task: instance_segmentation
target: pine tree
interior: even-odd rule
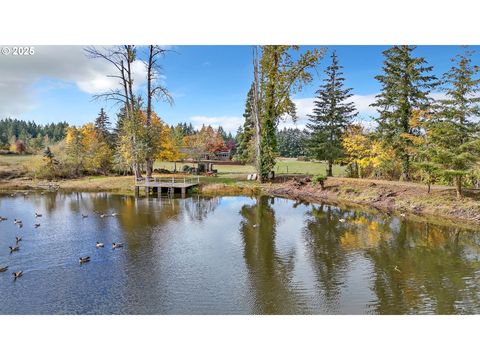
[[[95,123],[94,123],[96,131],[100,134],[106,139],[108,139],[110,135],[110,126],[111,124],[108,117],[103,108],[101,108],[97,118],[95,119]]]
[[[396,157],[402,162],[402,179],[410,180],[411,160],[410,151],[414,142],[412,138],[421,134],[421,129],[411,126],[410,121],[414,110],[423,110],[429,107],[431,100],[428,95],[438,84],[437,78],[429,74],[434,67],[428,65],[423,57],[414,57],[412,53],[416,47],[407,45],[394,46],[383,52],[385,57],[383,69],[383,74],[375,77],[382,85],[381,93],[376,96],[376,102],[372,104],[379,111],[378,126],[378,134],[381,139],[395,150]]]
[[[253,84],[247,93],[247,97],[245,105],[245,110],[243,115],[244,119],[243,125],[237,131],[237,138],[236,159],[249,163],[253,163],[254,159],[253,138],[255,133],[253,120],[252,113],[253,89]]]
[[[443,76],[444,91],[447,98],[438,101],[437,110],[431,120],[427,122],[426,157],[441,170],[444,177],[454,180],[456,188],[457,197],[462,197],[462,187],[463,179],[479,159],[480,151],[479,126],[474,119],[480,117],[480,80],[477,76],[479,72],[479,67],[471,63],[472,52],[468,51],[452,59],[453,65]]]
[[[327,160],[328,164],[327,172],[327,176],[333,176],[332,172],[333,162],[343,155],[342,136],[353,119],[357,114],[354,102],[347,102],[351,96],[351,88],[344,88],[344,82],[345,80],[341,71],[343,67],[338,64],[338,58],[335,51],[331,55],[332,62],[325,71],[326,77],[320,87],[316,92],[317,96],[314,105],[313,114],[309,115],[310,123],[306,126],[311,132],[311,137],[308,143],[309,152],[318,160]]]

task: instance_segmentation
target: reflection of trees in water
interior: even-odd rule
[[[186,213],[192,221],[204,221],[208,217],[210,213],[213,213],[220,203],[220,197],[213,197],[209,198],[197,196],[184,199],[184,204]]]
[[[386,242],[380,242],[378,246],[366,249],[366,257],[372,261],[374,269],[373,274],[374,278],[373,289],[377,296],[376,302],[372,307],[376,313],[390,314],[428,311],[441,314],[477,312],[480,304],[478,293],[480,289],[475,279],[476,272],[479,268],[478,255],[472,252],[472,247],[478,249],[477,245],[467,241],[475,235],[469,231],[435,225],[429,223],[402,221],[398,227],[392,230],[392,241]]]
[[[312,206],[311,210],[306,214],[307,216],[304,234],[306,245],[308,252],[316,278],[316,282],[321,295],[324,299],[324,303],[330,313],[338,310],[341,291],[348,269],[348,261],[346,252],[340,240],[346,229],[348,220],[344,223],[340,222],[340,218],[346,218],[353,216],[350,212],[331,206],[322,205],[318,206]]]
[[[263,314],[294,313],[300,311],[295,308],[294,296],[291,285],[294,267],[294,252],[290,252],[285,257],[278,254],[275,243],[277,225],[274,211],[270,203],[274,198],[259,196],[254,205],[244,205],[240,210],[243,220],[240,225],[240,231],[244,244],[244,257],[248,272],[253,294],[255,297],[254,312]]]
[[[52,191],[54,192],[47,192],[43,195],[33,197],[34,202],[36,206],[40,206],[40,204],[43,204],[44,211],[49,214],[52,214],[56,209],[57,205],[57,201],[62,198],[62,194],[58,192]]]

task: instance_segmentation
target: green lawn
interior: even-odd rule
[[[305,174],[310,175],[325,174],[326,170],[326,164],[323,162],[317,162],[297,161],[296,159],[284,158],[279,158],[275,167],[276,174]],[[253,173],[256,171],[252,165],[214,165],[214,169],[218,169],[219,176],[238,175]],[[172,171],[174,168],[174,163],[170,162],[163,162],[157,161],[155,164],[155,168],[162,169],[166,169]],[[344,167],[334,165],[333,172],[334,176],[342,176],[345,174]],[[194,164],[187,162],[183,163],[177,162],[177,171],[182,169],[185,164],[192,166]]]

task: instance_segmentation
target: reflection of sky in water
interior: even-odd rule
[[[0,313],[131,313],[135,314],[240,313],[477,313],[480,307],[478,275],[479,263],[479,234],[472,231],[391,217],[378,213],[361,212],[334,206],[306,204],[284,199],[238,197],[204,198],[196,196],[183,199],[139,199],[116,195],[75,193],[41,194],[14,197],[0,196],[0,215],[10,218],[0,224],[0,266],[9,265],[8,273],[0,273]],[[10,254],[7,246],[15,244],[15,235],[23,236],[19,253]],[[14,283],[11,271],[24,270],[25,276]],[[125,242],[125,249],[111,250],[111,242]],[[91,263],[79,265],[78,256],[92,256]],[[23,219],[24,227],[20,229],[13,224],[13,218]],[[95,249],[95,241],[105,242],[105,249]],[[100,218],[100,214],[114,212],[119,216]],[[35,211],[42,213],[43,217],[35,219]],[[42,224],[37,230],[32,225],[37,222]],[[83,220],[81,213],[90,215]]]

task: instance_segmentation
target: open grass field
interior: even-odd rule
[[[285,158],[279,158],[275,167],[275,170],[278,175],[285,174],[294,174],[311,175],[326,174],[326,163],[322,162],[315,162],[299,161],[295,159]],[[227,176],[227,177],[231,176],[237,178],[240,176],[255,172],[254,166],[248,165],[214,165],[214,169],[217,169],[220,177]],[[166,169],[172,171],[175,166],[173,162],[163,162],[157,161],[155,164],[155,168],[160,169]],[[334,176],[345,176],[345,171],[344,167],[335,165],[333,169]],[[191,166],[195,164],[188,162],[183,163],[177,162],[177,171],[183,169],[181,168],[186,164]]]

